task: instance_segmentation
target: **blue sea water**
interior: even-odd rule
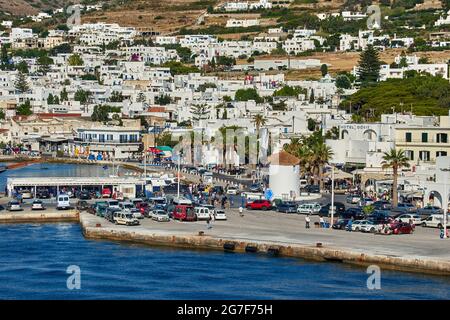
[[[0,225],[0,299],[7,299],[450,299],[450,279],[446,278],[381,270],[381,290],[368,290],[366,284],[368,276],[366,269],[337,263],[323,263],[287,258],[276,258],[263,255],[158,248],[105,241],[85,240],[78,224],[61,223],[57,224],[32,224]],[[67,290],[67,268],[73,264],[80,268],[81,289]]]

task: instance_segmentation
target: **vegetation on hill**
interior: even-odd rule
[[[450,107],[450,83],[441,77],[435,77],[428,75],[422,75],[412,72],[407,75],[410,78],[400,79],[390,79],[361,89],[352,95],[341,104],[341,108],[355,112],[357,116],[363,117],[370,121],[378,120],[382,113],[390,113],[393,109],[397,112],[407,112],[411,111],[417,115],[447,115]]]

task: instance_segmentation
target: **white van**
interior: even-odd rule
[[[108,205],[108,207],[113,208],[115,208],[120,209],[119,202],[118,200],[114,199],[107,199],[106,201]]]
[[[132,213],[131,213],[127,210],[125,210],[121,212],[114,216],[114,223],[117,224],[128,225],[126,226],[135,225],[139,225],[139,221],[134,217]]]
[[[423,220],[421,225],[424,227],[442,228],[444,223],[443,218],[445,217],[441,214],[434,214],[432,215],[431,215],[427,218]],[[448,215],[447,218],[447,227],[449,227],[449,223],[450,215]]]
[[[297,209],[297,213],[302,214],[312,214],[310,215],[318,214],[321,208],[320,204],[316,203],[307,203],[305,204],[301,204]]]
[[[65,209],[70,209],[70,199],[68,194],[59,194],[57,197],[57,208],[58,210]]]
[[[203,207],[195,207],[195,213],[198,221],[199,220],[205,220],[209,219],[212,213],[209,208]]]

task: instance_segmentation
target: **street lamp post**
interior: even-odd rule
[[[332,173],[331,178],[332,176],[331,185],[332,183],[331,190],[331,205],[330,210],[331,208],[331,214],[330,229],[331,229],[333,224],[334,218],[334,183],[334,165],[332,165]]]
[[[447,227],[448,221],[447,223],[448,213],[448,174],[450,170],[450,168],[442,168],[441,171],[445,172],[444,187],[444,195],[442,196],[443,215],[443,239],[447,238]]]
[[[178,162],[177,179],[177,194],[178,200],[180,197],[180,173],[181,159],[182,153],[180,152],[178,156]]]

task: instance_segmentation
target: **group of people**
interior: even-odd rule
[[[323,217],[320,217],[319,220],[319,227],[322,228],[327,228],[329,226],[328,224]],[[305,216],[305,228],[308,229],[310,228],[311,218],[309,214]]]

